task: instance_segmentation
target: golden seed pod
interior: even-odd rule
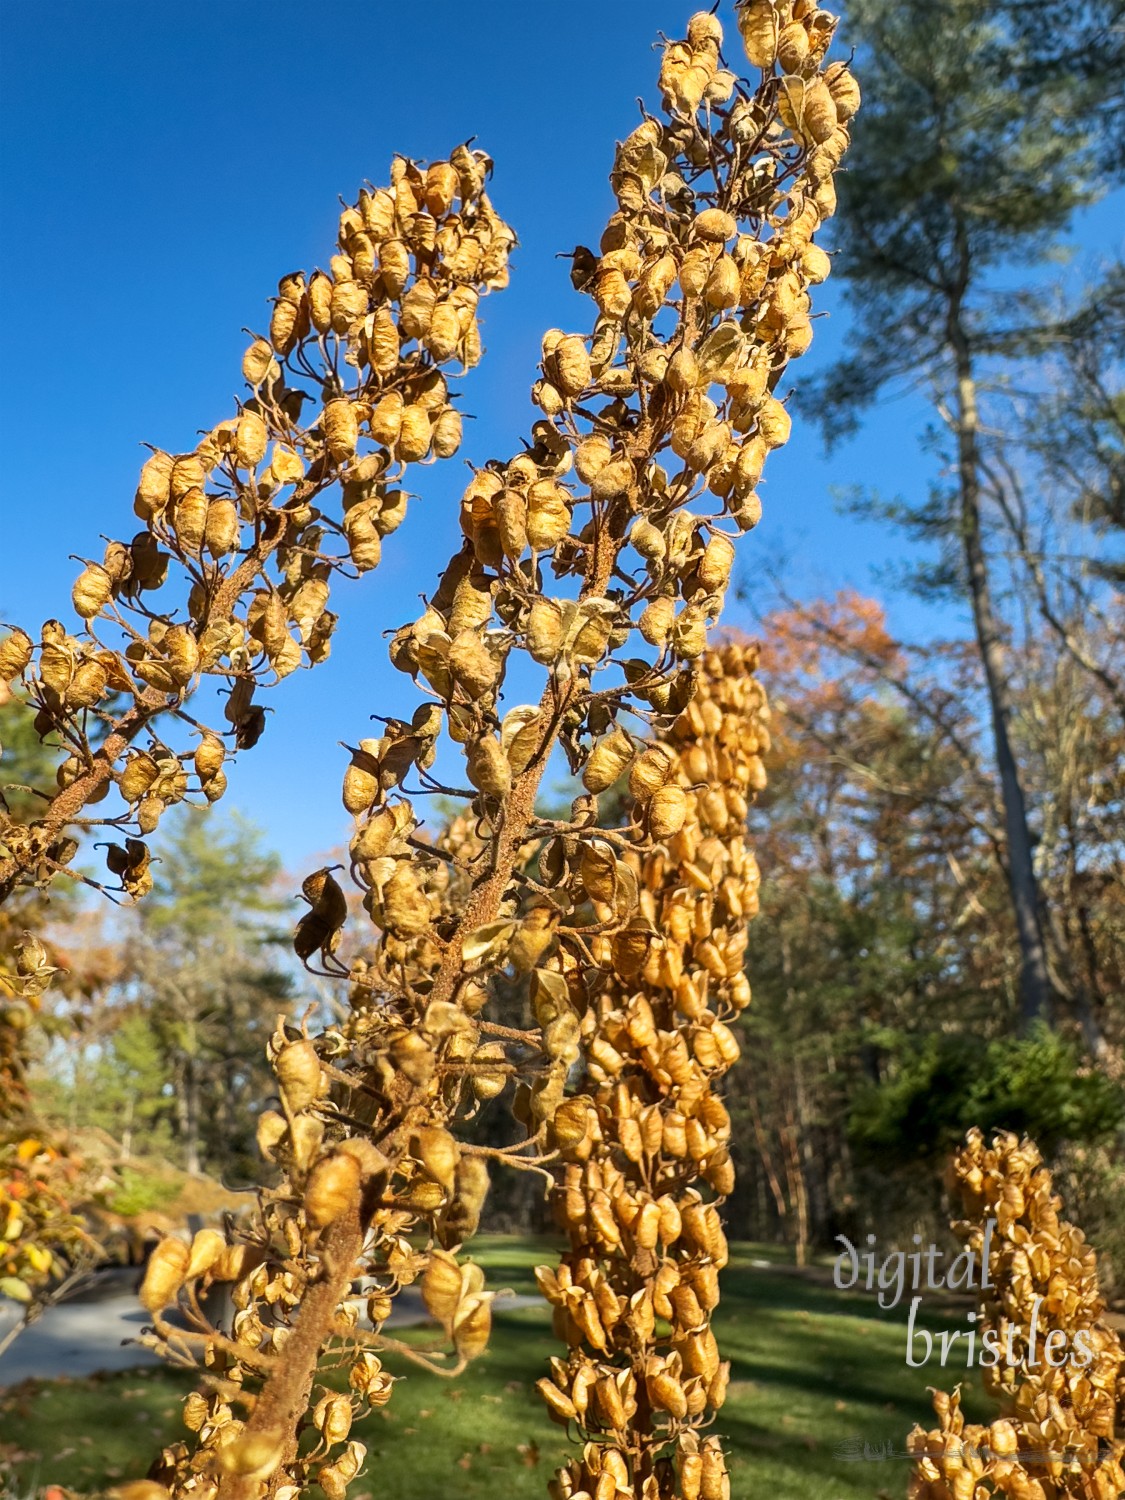
[[[578,396],[589,386],[592,376],[590,357],[584,339],[576,335],[570,335],[561,339],[553,352],[550,363],[553,382],[564,396],[570,398]]]
[[[190,1281],[208,1272],[215,1264],[226,1249],[226,1242],[224,1237],[218,1230],[205,1227],[196,1232],[191,1243],[188,1263],[184,1279]]]
[[[698,213],[692,223],[692,234],[694,238],[721,245],[733,238],[737,231],[737,223],[733,216],[721,209],[709,208]]]
[[[582,776],[583,785],[588,792],[597,794],[610,788],[628,768],[633,759],[635,752],[632,740],[625,730],[616,725],[594,747],[583,769]]]
[[[800,270],[807,281],[816,284],[822,283],[831,273],[831,257],[821,248],[809,242],[801,251],[799,257]]]
[[[680,266],[678,279],[685,297],[690,299],[701,297],[706,287],[712,270],[713,256],[710,250],[701,246],[687,252]]]
[[[329,455],[336,464],[340,464],[355,455],[358,438],[358,418],[355,404],[347,399],[334,399],[325,405],[322,421],[322,428]]]
[[[849,120],[859,109],[861,101],[861,92],[860,87],[848,65],[843,62],[836,62],[825,71],[824,80],[835,106],[837,119],[842,124]]]
[[[782,77],[779,98],[779,112],[783,121],[796,135],[815,144],[824,143],[832,137],[839,123],[835,101],[827,85],[820,76],[807,80],[799,76]]]
[[[759,410],[757,420],[758,434],[769,449],[781,447],[788,441],[792,426],[792,420],[786,408],[772,396],[766,398]]]
[[[298,1041],[285,1044],[278,1054],[273,1066],[286,1104],[291,1114],[297,1114],[315,1101],[319,1095],[321,1082],[321,1066],[314,1044],[306,1038]]]
[[[318,270],[314,273],[309,282],[308,293],[309,317],[313,329],[320,335],[328,333],[332,325],[332,299],[334,287],[332,279],[323,272]]]
[[[413,1153],[430,1176],[438,1183],[452,1193],[454,1189],[456,1173],[460,1157],[460,1147],[448,1130],[437,1126],[426,1126],[418,1130],[412,1148]]]
[[[454,1318],[452,1331],[455,1350],[462,1360],[471,1361],[484,1352],[487,1347],[491,1331],[491,1294],[479,1293],[463,1299]]]
[[[673,628],[673,646],[678,655],[687,660],[692,660],[700,656],[706,648],[707,640],[706,618],[702,610],[692,605],[686,605],[676,618]]]
[[[526,518],[526,531],[528,543],[537,552],[549,550],[568,535],[572,519],[569,494],[556,480],[547,479],[537,481],[530,486],[527,493]]]
[[[484,734],[470,743],[466,765],[467,778],[478,790],[490,796],[500,798],[506,796],[511,787],[512,769],[498,739],[494,735]]]
[[[682,829],[687,815],[687,796],[679,786],[665,785],[654,790],[647,808],[647,819],[653,839],[662,840],[672,837]]]
[[[172,455],[158,450],[142,466],[135,502],[136,513],[146,519],[152,519],[164,509],[170,497],[170,484],[174,462]]]
[[[239,469],[254,470],[265,456],[268,440],[268,434],[265,422],[256,412],[243,411],[238,420],[235,430],[234,454]]]
[[[210,500],[204,524],[203,542],[211,556],[218,559],[236,550],[239,543],[241,531],[238,508],[233,500],[219,498]]]
[[[330,1446],[342,1442],[348,1437],[353,1422],[353,1411],[351,1401],[347,1396],[337,1394],[324,1396],[317,1404],[313,1412],[313,1424]]]
[[[87,620],[96,616],[112,596],[113,581],[104,568],[96,564],[91,564],[85,568],[76,581],[72,590],[72,601],[76,612],[82,618]]]
[[[352,1153],[338,1152],[320,1160],[310,1172],[304,1198],[304,1206],[307,1219],[313,1227],[322,1228],[335,1221],[357,1203],[362,1175],[360,1164]]]
[[[591,484],[600,472],[612,459],[613,449],[610,440],[602,434],[596,434],[582,439],[575,451],[575,468],[581,480],[587,484]]]
[[[777,45],[777,61],[784,74],[796,74],[809,55],[810,43],[808,31],[800,21],[794,21],[783,27],[779,33]]]
[[[435,457],[442,459],[452,457],[460,448],[462,437],[462,416],[456,408],[446,407],[439,415],[432,429],[432,451]]]
[[[224,1474],[256,1480],[266,1480],[278,1469],[283,1453],[284,1435],[281,1431],[258,1432],[243,1431],[217,1449],[218,1468]]]
[[[675,618],[675,603],[671,597],[663,596],[652,601],[642,613],[638,621],[638,629],[643,638],[650,644],[662,649],[667,646],[673,629]]]
[[[710,537],[697,569],[697,576],[701,587],[710,593],[725,589],[729,582],[735,556],[734,545],[730,537],[722,533],[715,533]]]
[[[258,338],[247,349],[242,360],[242,372],[248,384],[255,388],[261,385],[276,367],[273,350],[266,340]]]
[[[417,462],[424,458],[430,450],[432,438],[430,417],[428,411],[422,405],[408,405],[403,411],[397,441],[395,445],[398,457],[404,462]]]
[[[160,1242],[150,1256],[139,1293],[139,1300],[149,1312],[158,1313],[174,1301],[187,1276],[190,1254],[188,1246],[181,1240],[170,1238]]]
[[[366,315],[368,308],[368,295],[365,287],[355,280],[347,279],[338,282],[332,287],[329,304],[331,329],[338,334],[344,335]]]
[[[728,310],[738,305],[740,297],[741,279],[738,267],[730,256],[723,254],[717,261],[711,270],[703,289],[704,299],[710,307],[718,311]]]
[[[558,604],[549,599],[537,598],[533,603],[528,615],[525,638],[529,655],[537,662],[550,665],[557,659],[560,652],[563,634],[562,612]]]
[[[22,673],[30,663],[33,652],[33,643],[29,635],[20,628],[13,628],[9,634],[0,644],[0,681],[7,683],[12,681]]]

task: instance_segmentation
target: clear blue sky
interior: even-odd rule
[[[560,252],[596,240],[612,204],[607,182],[614,144],[637,123],[636,97],[654,98],[656,34],[681,35],[690,6],[682,0],[581,0],[540,6],[521,0],[433,0],[426,6],[310,0],[201,0],[180,6],[140,0],[40,0],[2,8],[3,216],[0,226],[0,367],[6,428],[0,486],[0,619],[34,628],[50,614],[68,615],[73,553],[100,556],[102,534],[128,539],[137,527],[130,507],[144,440],[176,451],[233,409],[246,326],[262,329],[279,275],[329,259],[341,195],[351,200],[364,179],[383,181],[393,152],[434,159],[472,135],[496,158],[493,199],[521,237],[510,288],[484,305],[485,360],[465,384],[466,459],[513,454],[533,415],[528,393],[545,327],[588,328],[589,303],[573,294]],[[232,771],[230,801],[253,816],[294,869],[346,835],[338,785],[346,759],[335,742],[363,735],[367,713],[412,710],[410,681],[388,667],[381,630],[407,620],[456,543],[456,501],[466,474],[458,459],[419,473],[420,504],[386,546],[380,569],[334,595],[342,617],[329,664],[291,677],[269,697],[276,713],[261,744]],[[919,401],[901,400],[875,411],[859,437],[826,461],[817,435],[798,424],[790,447],[770,463],[763,524],[743,545],[739,574],[750,587],[763,560],[787,554],[790,586],[804,595],[849,584],[871,591],[871,571],[900,545],[892,535],[835,513],[830,487],[859,483],[919,493],[928,475],[915,441],[927,414]],[[817,304],[828,311],[806,369],[837,347],[848,331],[829,282]],[[927,622],[903,600],[893,607],[902,628],[919,633]]]

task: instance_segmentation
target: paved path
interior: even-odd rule
[[[83,1377],[99,1371],[123,1370],[162,1362],[154,1352],[127,1341],[136,1339],[150,1317],[137,1301],[135,1290],[141,1273],[135,1270],[123,1274],[117,1271],[102,1274],[96,1283],[69,1300],[46,1311],[32,1326],[20,1334],[0,1357],[0,1389],[30,1378],[54,1379],[60,1376]],[[429,1321],[417,1287],[404,1288],[397,1298],[390,1322],[400,1327]],[[0,1339],[18,1318],[15,1304],[0,1299]],[[541,1299],[535,1296],[505,1297],[499,1307],[541,1305]]]

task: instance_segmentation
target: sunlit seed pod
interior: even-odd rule
[[[730,256],[723,254],[716,262],[709,275],[704,288],[704,299],[709,307],[719,311],[727,310],[738,305],[740,295],[741,279],[738,267]]]
[[[770,449],[781,447],[788,441],[792,426],[792,419],[784,406],[773,397],[767,397],[758,413],[758,434]]]
[[[329,302],[330,322],[332,330],[338,334],[345,334],[364,317],[368,309],[368,295],[366,289],[355,280],[342,280],[332,285]]]
[[[169,1238],[160,1242],[150,1255],[139,1293],[139,1300],[149,1312],[158,1313],[174,1301],[185,1280],[190,1259],[189,1246],[179,1239]]]
[[[631,309],[632,295],[626,276],[619,270],[612,267],[605,267],[597,272],[593,280],[591,291],[599,310],[605,317],[617,320],[623,319]]]
[[[328,401],[324,409],[322,420],[322,428],[329,455],[335,463],[341,464],[355,454],[358,440],[358,422],[355,404],[345,398]]]
[[[416,462],[426,457],[430,450],[432,439],[432,431],[429,413],[422,405],[408,405],[403,411],[396,447],[397,456],[404,462]]]
[[[401,240],[387,240],[380,245],[379,252],[380,274],[385,291],[392,300],[397,300],[401,297],[410,275],[410,256],[406,246]]]
[[[715,532],[709,540],[697,568],[697,576],[701,587],[710,593],[725,589],[730,580],[735,554],[733,542],[726,534]]]
[[[197,640],[190,626],[182,624],[170,627],[162,640],[162,647],[174,682],[180,687],[186,686],[197,672],[199,661],[199,649]]]
[[[321,271],[315,271],[310,280],[308,290],[309,315],[312,328],[320,335],[328,333],[332,326],[332,303],[334,284],[331,278]]]
[[[266,340],[257,338],[249,347],[243,356],[241,368],[244,377],[249,385],[255,388],[259,387],[277,368],[273,350]]]
[[[525,638],[528,652],[534,661],[544,664],[553,664],[560,654],[563,631],[561,609],[555,601],[543,598],[536,598],[529,611],[525,631]]]
[[[376,403],[369,419],[369,428],[375,441],[389,448],[394,448],[398,441],[405,405],[404,399],[400,393],[396,391],[387,394]]]
[[[621,728],[615,725],[594,747],[583,769],[582,776],[583,785],[587,791],[596,794],[607,790],[626,772],[635,754],[632,738]]]
[[[664,1116],[662,1146],[665,1154],[680,1159],[684,1158],[687,1154],[686,1120],[683,1115],[676,1111],[671,1111]]]
[[[217,1450],[217,1463],[221,1474],[241,1477],[250,1480],[265,1481],[277,1470],[283,1455],[284,1434],[279,1429],[263,1432],[243,1431],[221,1443]]]
[[[211,1270],[227,1247],[224,1236],[214,1228],[204,1227],[196,1232],[191,1243],[188,1263],[185,1273],[185,1281],[191,1281]]]
[[[198,555],[204,543],[210,501],[202,488],[192,488],[176,500],[172,509],[171,526],[181,550],[192,555]]]
[[[572,520],[569,494],[563,486],[553,479],[542,479],[532,484],[527,491],[526,520],[527,536],[530,546],[537,552],[550,550],[568,535]]]
[[[847,63],[839,62],[831,65],[825,72],[824,81],[834,103],[838,121],[842,124],[850,119],[859,109],[861,101],[860,87]]]
[[[650,644],[662,649],[669,643],[675,619],[675,603],[671,597],[663,596],[652,601],[642,613],[638,621],[638,629],[643,638]]]
[[[691,250],[685,256],[680,266],[678,278],[682,290],[686,298],[698,298],[703,294],[711,274],[714,257],[709,250],[701,246]]]
[[[308,1221],[313,1227],[322,1228],[334,1222],[358,1202],[362,1174],[359,1162],[351,1154],[337,1152],[318,1161],[310,1173],[304,1196],[304,1208]]]
[[[662,308],[677,277],[677,262],[672,254],[665,252],[645,268],[633,295],[633,302],[636,313],[643,318],[653,318]]]
[[[779,113],[785,124],[799,137],[816,144],[823,143],[831,137],[839,122],[836,105],[828,86],[820,76],[807,80],[797,76],[786,76],[781,79],[779,98]]]
[[[547,1378],[542,1378],[536,1382],[536,1387],[547,1408],[550,1415],[554,1420],[565,1426],[570,1422],[578,1420],[578,1413],[572,1401],[554,1382]]]
[[[564,397],[572,398],[581,394],[590,385],[592,373],[589,354],[584,339],[576,335],[570,335],[563,338],[553,352],[549,375]]]
[[[288,1130],[287,1122],[281,1114],[273,1110],[266,1110],[259,1116],[256,1131],[256,1141],[261,1155],[268,1161],[274,1160],[274,1151],[286,1137]]]
[[[687,1401],[682,1384],[666,1368],[660,1367],[645,1376],[645,1383],[650,1402],[656,1410],[667,1412],[678,1420],[687,1415]]]
[[[532,398],[547,418],[552,418],[559,416],[566,408],[566,401],[558,388],[549,381],[543,379],[536,382],[532,388]]]
[[[274,306],[270,321],[270,340],[273,348],[278,354],[286,355],[292,351],[299,339],[300,313],[299,307],[288,301],[280,300]]]
[[[831,269],[831,259],[826,251],[811,242],[804,246],[799,255],[799,263],[802,274],[809,283],[820,284],[829,276]]]
[[[273,1064],[284,1100],[291,1114],[297,1114],[314,1102],[319,1097],[321,1082],[321,1065],[313,1043],[306,1039],[283,1045]]]
[[[702,378],[698,361],[694,352],[689,346],[685,345],[676,352],[669,361],[665,377],[666,384],[677,394],[686,395],[696,390],[700,384]]]
[[[209,553],[217,559],[229,554],[237,548],[240,537],[240,520],[237,505],[232,500],[220,499],[211,499],[208,506],[204,526],[203,543]]]
[[[234,451],[236,464],[242,469],[253,470],[264,458],[268,440],[268,434],[265,422],[256,412],[244,411],[239,417],[235,431],[235,440]]]
[[[633,463],[627,458],[616,458],[602,466],[590,486],[592,498],[601,501],[607,501],[629,492],[633,486],[635,478]]]
[[[499,798],[506,796],[511,786],[512,773],[510,764],[497,738],[489,733],[474,740],[470,745],[466,763],[466,773],[473,786],[486,795]]]
[[[734,217],[724,210],[716,208],[707,208],[698,213],[692,221],[691,234],[694,239],[711,242],[718,245],[724,244],[735,236],[737,229],[737,223]]]
[[[158,450],[142,465],[134,505],[135,513],[144,520],[151,520],[162,512],[170,499],[170,482],[174,461],[172,455]]]
[[[703,1464],[702,1455],[697,1451],[682,1452],[679,1460],[680,1472],[680,1489],[683,1500],[700,1500]]]
[[[528,547],[527,526],[527,503],[523,494],[517,489],[504,489],[492,500],[492,510],[504,556],[513,562],[518,560]]]
[[[784,74],[796,74],[809,55],[810,47],[809,33],[801,21],[794,21],[782,27],[778,37],[777,48],[777,61]]]
[[[76,612],[81,618],[88,620],[96,616],[112,596],[113,581],[104,568],[96,564],[91,564],[85,568],[76,581],[72,590],[72,601]]]
[[[581,480],[587,484],[591,484],[603,468],[609,463],[613,456],[613,449],[610,440],[602,434],[594,434],[582,440],[575,451],[575,468]]]
[[[314,1427],[322,1434],[326,1442],[330,1445],[342,1442],[347,1438],[351,1428],[353,1417],[352,1405],[350,1399],[343,1395],[337,1394],[324,1396],[317,1404],[313,1411],[312,1418]]]
[[[674,623],[672,639],[674,648],[678,655],[687,660],[696,659],[705,650],[707,642],[706,618],[701,610],[692,605],[687,605],[681,610]]]
[[[412,1144],[412,1153],[431,1177],[449,1191],[453,1192],[461,1148],[448,1130],[438,1126],[424,1126],[418,1130]]]

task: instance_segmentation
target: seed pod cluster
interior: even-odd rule
[[[965,1422],[958,1392],[933,1394],[938,1427],[930,1432],[915,1427],[907,1446],[918,1457],[910,1486],[911,1500],[1004,1496],[1025,1500],[1054,1500],[1065,1495],[1090,1500],[1109,1500],[1125,1492],[1125,1348],[1107,1321],[1098,1282],[1096,1254],[1079,1229],[1060,1216],[1062,1205],[1035,1143],[1003,1131],[990,1144],[974,1129],[951,1162],[946,1184],[965,1217],[954,1221],[953,1230],[980,1262],[988,1220],[995,1221],[988,1252],[988,1286],[978,1290],[977,1336],[994,1338],[1002,1358],[982,1370],[987,1391],[1002,1404],[1002,1417],[987,1426]]]
[[[354,822],[346,874],[325,867],[308,877],[293,947],[311,971],[348,986],[349,1016],[316,1036],[280,1020],[270,1045],[278,1103],[259,1118],[259,1147],[281,1177],[251,1223],[225,1241],[167,1250],[148,1293],[155,1346],[198,1349],[210,1384],[187,1404],[192,1443],[167,1448],[153,1475],[178,1500],[293,1499],[307,1482],[340,1496],[364,1459],[351,1418],[392,1393],[378,1356],[395,1294],[415,1281],[453,1346],[455,1371],[483,1350],[492,1316],[489,1292],[461,1247],[476,1229],[489,1183],[484,1152],[463,1140],[464,1119],[507,1092],[527,1138],[498,1154],[518,1168],[558,1167],[556,1202],[572,1248],[542,1279],[567,1349],[542,1389],[550,1408],[587,1434],[583,1455],[555,1479],[555,1495],[723,1500],[729,1487],[720,1443],[700,1429],[722,1403],[727,1375],[709,1323],[726,1250],[718,1204],[732,1187],[728,1114],[712,1088],[738,1054],[729,1023],[750,999],[742,961],[759,878],[742,826],[762,774],[768,715],[748,646],[707,647],[732,577],[737,537],[756,523],[764,462],[790,435],[782,374],[810,340],[809,290],[828,270],[811,237],[830,212],[846,126],[826,136],[772,63],[756,90],[725,68],[718,20],[701,12],[662,57],[663,113],[647,117],[618,149],[611,178],[616,207],[597,246],[574,251],[571,280],[594,304],[589,331],[547,333],[534,394],[540,413],[521,452],[474,469],[460,502],[461,543],[418,617],[393,633],[389,657],[418,686],[420,705],[349,747],[341,797]],[[67,725],[72,754],[37,847],[114,779],[146,835],[172,801],[221,795],[228,751],[252,747],[267,725],[260,689],[327,654],[335,619],[327,607],[334,572],[371,570],[406,509],[403,466],[454,453],[460,436],[444,367],[477,362],[479,296],[504,284],[512,237],[487,200],[487,158],[462,148],[427,169],[399,159],[390,185],[345,208],[329,269],[283,277],[268,328],[243,359],[251,396],[187,454],[154,453],[142,471],[135,507],[145,530],[87,565],[75,593],[85,638],[51,622],[38,649],[16,632],[0,644],[3,664],[27,681],[47,729]],[[159,723],[205,678],[225,683],[225,732],[204,731],[188,753],[164,744]],[[567,818],[543,819],[536,794],[557,745],[583,784]],[[816,38],[792,72],[814,97],[834,21],[799,0],[784,12]],[[76,706],[101,689],[128,700],[95,757]],[[148,870],[143,837],[109,848],[110,869],[139,894]],[[349,1395],[319,1390],[316,1367],[328,1348],[349,1350]],[[503,701],[514,652],[539,671],[539,701]],[[436,837],[415,805],[422,796],[459,797],[465,809]],[[527,1002],[526,1027],[496,1027],[488,1001],[512,985]],[[627,824],[601,828],[599,799],[628,782]],[[217,1328],[202,1313],[211,1284],[228,1284],[234,1316]],[[179,615],[156,597],[175,566],[193,579]],[[452,786],[437,777],[439,740],[458,746],[465,764]],[[357,1275],[371,1288],[362,1313],[350,1294]],[[165,1297],[176,1296],[184,1328],[166,1322]],[[95,633],[130,632],[120,655]],[[568,1095],[568,1078],[581,1063],[587,1092]],[[32,865],[0,862],[0,885]],[[307,1412],[292,1410],[296,1387],[313,1393]],[[314,411],[303,412],[313,371],[320,389]]]
[[[730,1118],[714,1087],[739,1054],[729,1023],[751,998],[743,969],[747,922],[757,911],[758,871],[744,836],[748,805],[763,782],[760,754],[769,746],[768,707],[754,672],[757,649],[733,643],[703,655],[694,698],[661,743],[642,749],[628,776],[640,851],[627,859],[637,884],[636,916],[620,932],[591,940],[598,974],[581,1027],[591,1091],[578,1139],[564,1139],[555,1210],[571,1244],[558,1267],[536,1272],[569,1353],[539,1385],[549,1410],[565,1425],[576,1422],[589,1439],[582,1453],[554,1481],[557,1495],[595,1494],[608,1461],[619,1471],[616,1490],[644,1496],[726,1494],[729,1489],[721,1448],[699,1430],[723,1404],[729,1367],[721,1360],[710,1325],[727,1251],[718,1205],[734,1184],[729,1148]],[[660,807],[673,832],[660,839],[653,825]]]
[[[332,577],[375,568],[385,538],[402,523],[407,502],[401,481],[407,465],[452,456],[460,444],[460,416],[451,400],[445,370],[473,366],[480,354],[479,303],[487,291],[505,285],[513,234],[496,213],[484,188],[490,163],[482,153],[459,147],[448,161],[424,166],[396,158],[388,188],[365,192],[341,214],[337,246],[327,271],[296,272],[281,279],[267,334],[255,338],[242,361],[249,392],[235,415],[218,423],[188,452],[153,451],[141,468],[133,509],[143,528],[128,541],[110,541],[101,560],[87,560],[74,585],[71,602],[85,632],[73,635],[57,620],[45,622],[38,641],[17,627],[0,639],[0,678],[26,684],[40,735],[56,734],[73,749],[63,785],[46,802],[34,829],[15,828],[0,860],[0,893],[41,877],[70,821],[116,785],[140,834],[152,833],[166,808],[192,794],[216,802],[227,784],[216,750],[250,748],[267,722],[255,691],[328,657],[337,616],[329,608]],[[227,685],[226,727],[204,731],[204,745],[193,751],[164,744],[163,730],[180,727],[172,715],[204,680]],[[154,744],[133,752],[147,733]],[[309,385],[320,394],[309,408]]]

